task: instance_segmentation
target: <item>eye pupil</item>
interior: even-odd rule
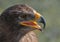
[[[28,17],[26,16],[28,15],[24,15],[20,17],[25,18]]]

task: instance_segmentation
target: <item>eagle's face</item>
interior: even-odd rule
[[[37,29],[42,30],[42,28],[39,24],[39,23],[43,23],[45,28],[45,21],[41,14],[40,14],[30,7],[26,5],[16,5],[14,6],[13,6],[7,9],[3,12],[1,16],[4,18],[5,22],[8,22],[6,23],[12,25],[17,26],[18,29],[18,26],[21,30],[21,27],[25,29],[28,30],[27,28],[28,27],[30,31],[31,28],[32,29]],[[25,28],[25,27],[26,27],[26,28]]]

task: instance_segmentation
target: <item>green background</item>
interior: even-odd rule
[[[43,15],[45,17],[46,21],[46,30],[45,28],[44,32],[35,31],[38,33],[36,33],[39,39],[39,42],[60,42],[60,0],[0,0],[0,13],[4,12],[2,11],[9,7],[16,4],[26,4],[32,7],[37,11]]]

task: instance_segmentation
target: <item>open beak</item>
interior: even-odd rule
[[[19,24],[26,26],[33,27],[31,28],[40,29],[38,30],[42,31],[42,27],[36,22],[39,18],[40,19],[40,23],[41,23],[45,26],[43,27],[44,29],[46,24],[45,20],[39,13],[35,12],[35,19],[34,20],[24,21],[20,22]]]

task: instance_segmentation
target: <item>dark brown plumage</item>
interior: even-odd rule
[[[37,21],[37,20],[40,20],[40,21],[37,22],[44,23],[45,26],[45,22],[43,18],[41,18],[43,21],[40,20],[40,18],[41,16],[36,16],[35,13],[34,14],[35,10],[33,9],[32,8],[26,5],[15,5],[8,8],[8,9],[5,10],[1,15],[0,17],[0,42],[38,42],[36,35],[32,30],[39,29],[41,30],[41,27],[36,25],[38,25],[38,23],[37,24],[34,22],[36,20]],[[32,20],[32,21],[29,21]],[[26,22],[26,21],[28,21]],[[27,22],[28,22],[28,23]],[[38,27],[39,27],[39,28]]]

